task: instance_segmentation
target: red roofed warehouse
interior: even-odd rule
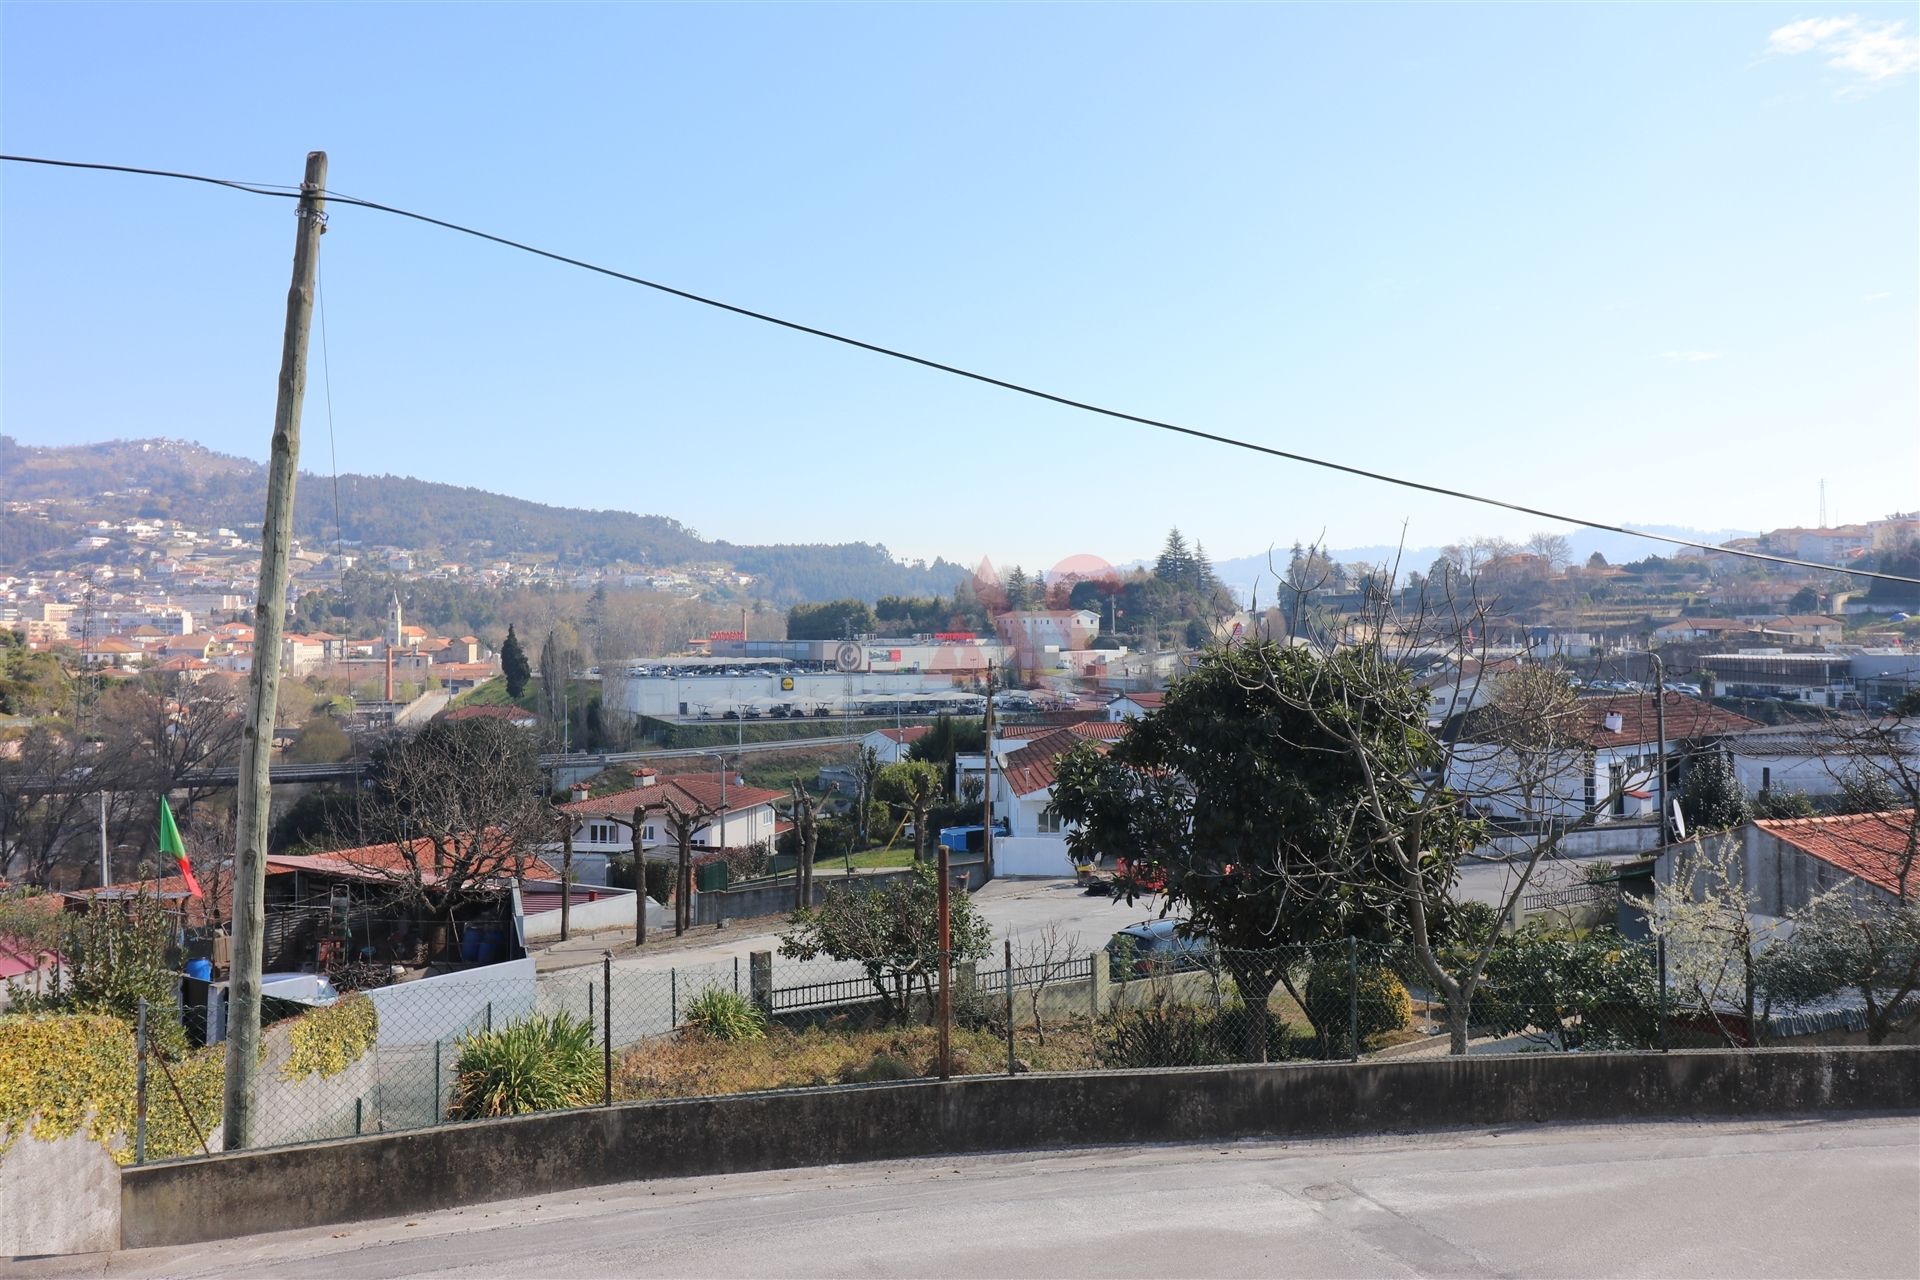
[[[1920,892],[1920,869],[1916,846],[1915,811],[1901,810],[1829,817],[1752,821],[1745,830],[1745,874],[1756,912],[1781,917],[1802,907],[1813,898],[1844,884],[1861,901],[1913,901]]]

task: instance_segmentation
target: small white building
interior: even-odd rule
[[[907,759],[912,745],[931,731],[927,725],[900,728],[888,728],[875,730],[867,734],[862,741],[863,748],[873,750],[882,765],[897,763]]]
[[[576,799],[558,807],[573,822],[573,865],[578,884],[605,884],[608,859],[632,855],[635,809],[641,809],[640,843],[648,860],[676,859],[679,849],[670,816],[673,811],[702,815],[691,834],[691,847],[698,853],[773,843],[780,822],[774,804],[784,796],[782,792],[749,786],[735,774],[694,774],[663,776],[648,768],[634,772],[634,788],[597,798],[587,797],[583,788],[576,788]],[[559,866],[560,842],[556,841],[542,849],[549,862]]]

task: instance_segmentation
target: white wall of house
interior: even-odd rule
[[[995,875],[999,877],[1036,877],[1055,878],[1073,875],[1074,869],[1065,834],[1044,836],[1000,836],[994,842]]]
[[[880,730],[876,730],[867,734],[862,741],[862,747],[874,750],[879,760],[883,765],[897,763],[908,758],[911,744],[897,741]]]
[[[1568,752],[1552,776],[1538,777],[1542,767],[1503,745],[1460,742],[1453,753],[1447,769],[1447,785],[1470,800],[1483,811],[1496,816],[1532,820],[1574,820],[1598,805],[1609,811],[1603,817],[1637,817],[1644,803],[1631,797],[1615,797],[1615,792],[1653,791],[1658,753],[1654,743],[1594,749],[1589,756]],[[1523,783],[1534,781],[1531,798],[1522,794]],[[1669,759],[1675,757],[1674,744],[1669,744]]]

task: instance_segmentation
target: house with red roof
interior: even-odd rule
[[[1111,748],[1111,740],[1093,731],[1105,726],[1074,725],[1054,728],[1008,752],[993,776],[995,818],[1007,822],[1008,833],[994,840],[994,871],[998,877],[1063,877],[1073,874],[1073,862],[1066,839],[1072,828],[1053,805],[1053,790],[1061,757],[1086,744],[1103,753]]]
[[[1920,831],[1913,808],[1890,811],[1811,818],[1753,820],[1742,829],[1745,878],[1756,913],[1784,917],[1821,895],[1840,888],[1865,905],[1920,900]]]
[[[663,775],[644,767],[633,772],[633,787],[596,798],[577,787],[574,800],[556,807],[572,822],[575,879],[582,884],[605,884],[608,859],[632,854],[635,809],[642,810],[639,833],[643,851],[649,859],[669,860],[677,857],[678,845],[672,819],[675,814],[696,816],[690,844],[697,853],[774,843],[780,821],[775,805],[786,793],[748,785],[733,772]],[[559,860],[562,845],[556,840],[542,850],[550,862]]]
[[[1445,783],[1484,815],[1526,821],[1572,821],[1591,814],[1601,822],[1654,816],[1663,737],[1671,799],[1677,794],[1691,759],[1702,751],[1720,750],[1727,738],[1762,727],[1757,722],[1686,695],[1667,691],[1663,705],[1652,692],[1611,694],[1578,698],[1573,710],[1550,733],[1518,744],[1496,724],[1491,707],[1453,718],[1440,732],[1451,741]]]

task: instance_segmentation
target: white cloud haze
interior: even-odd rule
[[[1795,55],[1813,52],[1827,53],[1827,66],[1849,73],[1864,82],[1877,82],[1920,69],[1920,37],[1905,35],[1905,21],[1869,22],[1855,14],[1842,17],[1803,19],[1775,29],[1769,37],[1769,49],[1776,54]]]

